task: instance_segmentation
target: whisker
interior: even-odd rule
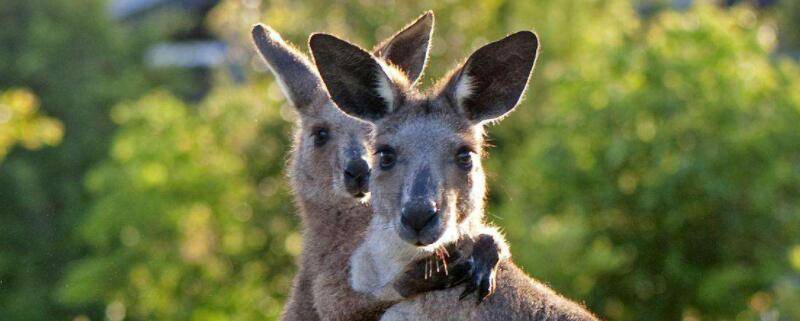
[[[445,275],[449,275],[449,273],[447,265],[447,257],[449,257],[449,254],[444,246],[443,245],[439,247],[438,247],[436,251],[437,252],[437,256],[442,262],[443,267],[445,274]],[[437,262],[437,268],[438,266],[438,260]]]
[[[448,269],[447,260],[445,259],[442,260],[443,264],[444,270],[445,275],[449,275],[448,273]]]

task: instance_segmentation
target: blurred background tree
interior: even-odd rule
[[[430,63],[422,85],[425,89],[478,46],[518,29],[536,29],[542,40],[542,53],[524,104],[501,124],[490,129],[493,147],[487,160],[491,186],[489,217],[506,230],[515,260],[531,274],[610,320],[800,320],[800,68],[796,62],[798,5],[792,1],[728,1],[694,4],[690,1],[554,0],[516,1],[360,1],[356,2],[227,0],[217,1],[155,1],[162,9],[121,19],[118,11],[138,1],[81,0],[80,8],[67,1],[9,1],[0,4],[0,37],[7,46],[0,48],[0,88],[25,85],[41,97],[43,110],[65,124],[63,144],[37,152],[14,149],[0,168],[0,320],[276,320],[288,290],[300,244],[297,222],[282,170],[288,147],[292,112],[249,41],[249,29],[255,22],[266,22],[304,50],[308,33],[326,30],[369,48],[426,10],[435,10],[437,21]],[[191,47],[162,44],[175,40],[191,40]],[[207,41],[220,41],[224,46],[206,46]],[[199,61],[214,65],[198,69]]]
[[[130,319],[141,320],[256,320],[277,318],[282,305],[280,301],[291,283],[293,268],[291,255],[299,254],[300,240],[291,223],[293,209],[281,172],[288,139],[288,122],[282,120],[275,105],[279,95],[267,96],[264,87],[227,88],[224,92],[214,92],[194,111],[179,100],[163,92],[151,94],[134,103],[119,105],[112,110],[112,119],[120,125],[111,148],[111,157],[89,173],[86,186],[96,200],[77,232],[93,248],[93,255],[73,263],[57,294],[60,301],[72,305],[107,302],[106,318],[112,320]]]
[[[29,91],[24,89],[14,89],[4,92],[0,92],[0,163],[10,149],[18,144],[27,149],[38,149],[44,146],[52,146],[58,144],[62,138],[63,128],[60,122],[54,119],[41,115],[38,110],[39,106],[37,98]]]
[[[774,312],[772,305],[795,297],[783,297],[774,289],[796,282],[797,273],[786,259],[798,241],[800,221],[800,117],[797,93],[800,89],[798,65],[783,58],[772,61],[769,55],[776,43],[773,29],[757,23],[753,11],[740,8],[724,11],[702,5],[684,13],[664,13],[653,18],[647,26],[611,39],[589,34],[598,44],[570,64],[555,67],[545,62],[540,70],[545,78],[555,75],[547,104],[536,104],[526,133],[511,133],[504,137],[515,145],[510,154],[495,158],[508,173],[497,172],[497,184],[505,192],[496,209],[501,223],[508,219],[512,243],[533,242],[535,251],[514,253],[535,274],[578,297],[584,297],[612,320],[631,320],[651,316],[666,320],[693,318],[719,320],[732,318],[759,319],[762,313]],[[499,138],[514,127],[499,127]]]
[[[166,87],[182,94],[192,78],[180,70],[154,70],[146,68],[142,57],[147,46],[166,37],[170,24],[152,23],[127,30],[109,17],[106,0],[59,1],[41,0],[3,1],[0,5],[0,91],[18,87],[28,88],[39,97],[42,111],[60,121],[64,130],[63,140],[58,146],[37,151],[18,149],[9,153],[0,168],[0,320],[34,320],[63,319],[76,314],[70,307],[57,303],[52,295],[54,285],[62,276],[66,263],[87,254],[79,241],[73,237],[73,231],[92,201],[82,185],[86,171],[107,155],[107,146],[114,127],[108,116],[109,108],[123,99],[132,99],[156,87]],[[22,133],[21,142],[33,143],[39,133],[32,131]],[[59,134],[50,129],[48,142],[54,143]]]

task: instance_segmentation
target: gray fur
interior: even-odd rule
[[[348,76],[337,73],[349,73],[351,69],[335,68],[337,56],[318,51],[347,47],[334,39],[326,38],[326,46],[311,46],[317,67],[332,98],[346,114],[374,123],[375,129],[374,146],[391,146],[395,151],[395,165],[390,169],[378,170],[378,160],[374,158],[370,186],[374,215],[363,244],[357,249],[350,262],[352,271],[350,281],[354,289],[379,298],[392,296],[393,278],[410,262],[452,243],[467,249],[478,235],[488,234],[501,241],[503,236],[484,220],[485,177],[481,162],[482,147],[484,143],[484,123],[501,117],[513,109],[524,91],[538,52],[538,38],[531,32],[520,32],[479,49],[439,87],[431,93],[423,94],[402,82],[394,82],[400,103],[391,110],[355,108],[348,108],[348,102],[339,102],[336,92],[348,90],[348,84],[329,80]],[[502,254],[496,277],[496,292],[479,306],[471,300],[458,301],[458,289],[430,292],[400,303],[388,309],[382,320],[597,320],[594,316],[579,305],[563,298],[542,284],[529,277],[512,263],[507,252]],[[410,177],[424,168],[434,181],[442,231],[434,242],[423,242],[424,247],[401,238],[399,232],[404,223],[400,219],[403,206],[414,181]],[[470,170],[456,166],[456,155],[465,148],[474,151]],[[457,88],[464,77],[470,77],[470,88]]]

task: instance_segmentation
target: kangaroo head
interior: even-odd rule
[[[481,160],[484,124],[501,118],[514,109],[524,92],[538,53],[538,38],[533,32],[523,31],[482,47],[472,54],[464,64],[458,67],[432,92],[423,94],[416,91],[394,69],[358,47],[326,34],[314,34],[310,40],[310,47],[319,72],[334,102],[347,114],[375,125],[373,171],[371,180],[372,206],[386,228],[394,228],[402,239],[418,247],[431,249],[457,238],[460,230],[481,222],[485,183]]]
[[[369,124],[346,115],[336,108],[330,99],[316,71],[304,55],[282,40],[278,33],[265,25],[256,25],[252,31],[254,42],[276,78],[282,91],[299,115],[295,137],[294,151],[290,166],[290,174],[295,191],[306,200],[335,203],[343,197],[362,199],[367,195],[370,170],[368,161],[371,155],[369,141],[372,129]],[[381,61],[398,67],[410,79],[415,80],[420,76],[425,66],[433,24],[433,14],[428,12],[378,46],[374,51]]]

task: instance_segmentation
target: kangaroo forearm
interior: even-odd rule
[[[421,320],[452,321],[461,320],[480,320],[493,321],[497,320],[524,321],[597,321],[598,319],[579,305],[560,296],[546,286],[530,278],[512,263],[506,261],[501,263],[498,269],[496,293],[479,304],[471,300],[460,300],[454,299],[462,289],[457,288],[441,291],[431,292],[397,304],[388,309],[380,321]]]

